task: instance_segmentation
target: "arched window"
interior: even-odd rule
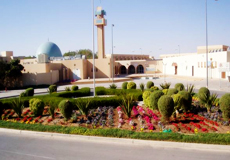
[[[126,69],[126,67],[125,66],[121,66],[120,69],[120,74],[127,74]]]
[[[135,67],[132,65],[130,65],[128,69],[128,74],[135,74]]]
[[[144,67],[142,65],[138,65],[137,68],[137,73],[144,73]]]

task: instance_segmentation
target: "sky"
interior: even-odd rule
[[[189,53],[196,52],[197,46],[203,46],[206,44],[205,11],[205,0],[94,0],[94,10],[98,6],[102,6],[106,13],[107,25],[105,28],[105,48],[106,54],[111,54],[112,46],[112,24],[114,24],[113,33],[114,54],[148,54],[157,58],[162,54],[168,54],[179,53]],[[0,0],[0,51],[13,51],[15,56],[31,56],[36,55],[37,48],[43,43],[49,41],[53,42],[58,45],[63,54],[69,51],[75,51],[81,49],[92,49],[92,0]],[[230,0],[207,0],[208,12],[208,39],[209,45],[220,45],[218,44],[230,45]],[[97,33],[95,28],[95,51],[97,51]]]

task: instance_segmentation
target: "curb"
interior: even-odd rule
[[[134,139],[118,138],[103,137],[91,136],[76,135],[70,134],[52,133],[46,132],[41,132],[22,130],[10,129],[0,128],[0,132],[3,133],[9,133],[22,135],[39,136],[50,138],[58,139],[73,140],[89,142],[100,143],[107,143],[111,144],[111,143],[119,145],[136,145],[149,146],[154,148],[158,147],[163,148],[175,148],[189,150],[199,150],[208,151],[225,152],[230,153],[230,145],[220,145],[204,144],[190,143],[170,142],[161,141],[141,140]]]

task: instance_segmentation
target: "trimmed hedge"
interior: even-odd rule
[[[128,82],[123,82],[122,85],[122,89],[127,89]]]
[[[118,129],[90,129],[82,127],[61,126],[53,125],[30,124],[28,124],[16,122],[15,123],[6,121],[0,121],[0,127],[3,128],[7,128],[23,130],[39,131],[44,132],[52,132],[66,134],[75,134],[79,135],[96,136],[113,137],[120,138],[124,138],[139,139],[148,140],[169,141],[179,142],[194,143],[214,144],[229,145],[230,145],[230,134],[208,133],[201,133],[189,135],[188,134],[172,133],[166,133],[152,132],[154,133],[146,132],[138,132],[126,130]]]
[[[102,86],[97,86],[99,87],[95,87],[95,91],[96,95],[106,95],[106,90],[105,92],[106,88]]]
[[[59,103],[58,107],[60,110],[65,119],[67,120],[71,118],[72,113],[74,106],[71,101],[67,100],[63,100]]]
[[[158,110],[158,100],[161,99],[159,98],[165,94],[161,91],[159,90],[157,91],[156,91],[150,94],[149,100],[149,104],[150,106],[149,107],[155,110]]]
[[[134,82],[129,82],[127,85],[127,89],[136,89],[136,83]]]
[[[170,88],[169,90],[168,88],[167,95],[172,96],[173,94],[177,94],[178,92],[178,90],[174,88]]]
[[[78,86],[74,85],[71,87],[72,91],[76,91],[80,88]]]
[[[183,84],[182,83],[178,83],[176,84],[175,84],[174,88],[178,90],[178,92],[183,91],[185,88]]]
[[[70,98],[75,97],[79,97],[90,96],[90,89],[89,87],[86,87],[82,88],[80,90],[74,91],[66,91],[58,93],[54,93],[50,95],[52,96],[59,97]]]
[[[230,93],[227,93],[223,95],[220,100],[220,108],[223,114],[223,116],[224,120],[228,121],[230,118]]]
[[[148,81],[146,85],[147,89],[149,89],[154,86],[154,83],[152,81]]]

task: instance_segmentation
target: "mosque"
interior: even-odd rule
[[[107,13],[101,7],[97,7],[95,14],[96,18],[94,23],[97,29],[98,59],[95,59],[95,78],[109,78],[130,75],[139,75],[143,74],[144,78],[146,73],[149,74],[160,73],[170,75],[172,75],[202,77],[206,77],[206,47],[197,47],[197,53],[175,54],[163,55],[162,54],[158,60],[146,55],[138,54],[140,55],[120,54],[105,54],[105,38],[104,27],[106,26],[107,22],[104,17]],[[23,75],[21,79],[22,85],[26,86],[28,85],[51,84],[59,82],[74,82],[78,80],[93,78],[93,59],[87,59],[84,57],[63,57],[60,49],[54,42],[45,42],[38,47],[36,54],[36,58],[32,59],[26,59],[23,57],[14,57],[12,51],[5,51],[1,52],[0,60],[9,61],[12,59],[20,59],[20,63],[24,66]],[[229,74],[230,51],[228,46],[222,45],[216,45],[214,46],[209,46],[209,59],[208,64],[209,70],[208,70],[210,78],[219,78],[226,79]]]

